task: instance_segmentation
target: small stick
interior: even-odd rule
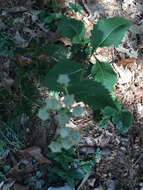
[[[143,153],[142,153],[133,165],[134,168],[135,166],[143,157]]]
[[[87,174],[86,174],[81,183],[78,187],[77,190],[80,190],[81,188],[85,183],[88,179],[91,174],[91,173]]]

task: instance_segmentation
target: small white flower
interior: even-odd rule
[[[78,117],[82,115],[84,111],[85,110],[81,107],[79,106],[77,106],[73,108],[73,113],[72,111],[73,116]]]
[[[68,115],[66,114],[59,114],[57,117],[57,119],[59,123],[60,126],[62,126],[66,124],[67,122],[68,124],[69,119],[70,119]]]
[[[66,106],[71,106],[74,102],[74,95],[66,95],[64,98],[63,102],[64,102]]]
[[[72,146],[71,140],[70,142],[68,138],[63,138],[65,139],[61,139],[62,147],[65,149],[70,149]]]
[[[60,84],[68,84],[70,81],[69,77],[67,76],[69,75],[64,74],[60,74],[58,80],[56,81]]]
[[[50,148],[52,152],[60,152],[62,147],[60,143],[56,142],[52,142],[49,146],[49,148]]]
[[[77,130],[72,130],[68,138],[69,140],[69,142],[70,140],[72,144],[75,145],[79,143],[81,138],[81,135],[79,131]]]
[[[70,133],[71,130],[69,128],[65,127],[61,127],[60,130],[60,136],[63,138],[67,137]]]
[[[41,120],[46,121],[49,117],[49,115],[46,109],[47,108],[41,108],[39,111],[38,115]]]
[[[52,110],[59,110],[61,107],[57,99],[55,98],[47,98],[46,101],[46,105],[47,109]]]

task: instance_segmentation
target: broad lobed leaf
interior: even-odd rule
[[[77,101],[82,101],[90,106],[95,109],[99,109],[99,110],[103,108],[108,105],[109,106],[114,107],[116,110],[116,107],[111,97],[109,92],[102,84],[95,81],[89,80],[84,80],[76,84],[71,85],[68,89],[69,93],[74,94]]]
[[[132,115],[128,110],[124,109],[114,115],[113,119],[112,119],[114,124],[115,124],[118,131],[123,134],[125,133],[131,128],[132,124]]]
[[[116,16],[116,17],[105,19],[100,20],[97,24],[95,24],[92,31],[91,32],[91,45],[95,51],[98,47],[112,46],[113,45],[117,47],[120,43],[126,31],[132,24],[130,21],[124,18]]]
[[[78,101],[82,101],[90,106],[95,109],[101,109],[108,105],[108,106],[115,107],[116,110],[116,107],[112,99],[108,90],[101,84],[95,81],[89,80],[84,80],[80,81],[82,73],[83,66],[80,64],[68,60],[64,60],[59,63],[52,69],[51,69],[46,77],[44,83],[43,81],[44,86],[48,87],[51,90],[63,90],[57,82],[57,80],[60,74],[65,74],[69,76],[70,80],[69,86],[68,89],[69,94],[74,94],[76,100]]]
[[[132,115],[129,111],[125,109],[121,109],[117,111],[117,110],[111,107],[108,106],[106,107],[102,110],[103,115],[109,119],[111,119],[112,116],[112,121],[115,125],[118,131],[123,134],[124,133],[125,133],[131,128],[132,124]]]
[[[83,65],[80,64],[69,60],[62,60],[57,64],[50,70],[45,78],[44,83],[43,81],[43,85],[48,87],[50,90],[54,90],[56,91],[61,90],[61,86],[57,81],[60,75],[63,74],[67,75],[69,77],[70,81],[71,84],[71,82],[73,83],[77,83],[77,81],[80,81],[80,76],[83,69]]]
[[[117,78],[116,74],[113,70],[109,63],[107,62],[101,62],[98,60],[97,59],[96,64],[93,65],[92,69],[92,73],[94,76],[95,81],[102,83],[105,87],[106,88],[111,92],[113,91],[113,89],[114,85],[117,80]]]
[[[67,18],[62,19],[59,23],[58,28],[59,31],[63,36],[68,38],[71,39],[73,43],[79,43],[84,39],[85,33],[85,28],[83,23],[82,22],[75,19],[66,17]]]

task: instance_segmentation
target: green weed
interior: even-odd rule
[[[54,33],[54,37],[45,43],[44,37],[40,37],[38,42],[34,39],[30,41],[27,48],[17,48],[12,36],[6,32],[0,31],[0,52],[1,56],[6,57],[10,59],[10,72],[7,72],[7,75],[13,78],[14,82],[10,85],[4,85],[0,90],[0,126],[1,130],[0,135],[0,149],[7,147],[25,148],[27,139],[26,128],[27,125],[37,125],[36,120],[39,117],[45,124],[52,119],[57,123],[56,130],[52,129],[54,134],[49,145],[49,154],[46,156],[53,161],[53,167],[48,170],[48,181],[51,185],[64,183],[66,182],[73,187],[75,179],[81,179],[85,173],[92,170],[96,163],[97,157],[101,152],[97,152],[86,159],[77,159],[76,151],[70,151],[75,146],[79,144],[81,135],[77,130],[69,129],[66,125],[71,117],[78,117],[82,115],[82,108],[78,106],[72,108],[73,101],[81,101],[89,105],[92,109],[97,110],[99,116],[102,111],[103,117],[101,124],[105,126],[107,121],[111,119],[120,133],[124,133],[128,131],[132,124],[132,118],[131,114],[120,106],[112,95],[114,86],[117,79],[116,75],[112,68],[108,62],[101,62],[94,54],[98,47],[108,47],[114,45],[116,48],[120,43],[127,29],[132,25],[130,21],[121,17],[117,17],[100,20],[94,26],[90,38],[85,38],[86,30],[83,22],[66,16],[66,14],[62,14],[59,6],[56,6],[55,2],[51,0],[51,3],[38,15],[40,20],[48,27],[50,32]],[[38,190],[43,187],[44,183],[41,178],[41,171],[37,173],[29,179],[26,183],[35,183]],[[46,93],[50,91],[57,92],[56,97],[44,99],[41,89],[43,89]],[[18,55],[30,60],[30,64],[24,63],[21,64],[19,60],[15,58]],[[77,12],[82,11],[80,7],[70,3],[70,8]],[[60,41],[61,37],[68,38],[70,43],[67,45]],[[93,55],[96,60],[94,64],[89,61]],[[64,95],[64,100],[59,100],[60,94]],[[52,118],[53,114],[58,115],[55,120]],[[3,178],[3,173],[0,173],[0,178]]]

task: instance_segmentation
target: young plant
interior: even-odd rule
[[[54,139],[49,146],[52,152],[61,152],[63,148],[64,149],[67,150],[78,144],[80,141],[81,136],[78,130],[77,129],[73,129],[67,126],[71,117],[80,117],[83,113],[83,108],[79,106],[72,107],[75,101],[74,98],[74,96],[69,94],[68,91],[68,87],[70,80],[68,76],[66,75],[59,75],[57,82],[64,88],[66,95],[65,95],[63,100],[57,99],[55,97],[53,98],[47,98],[45,102],[46,102],[46,105],[42,108],[39,111],[39,117],[44,121],[51,119],[51,115],[53,114],[56,116],[55,118],[57,125],[57,127]]]
[[[76,157],[76,154],[75,149],[72,148],[68,150],[64,150],[61,152],[57,153],[53,153],[49,152],[47,155],[48,158],[52,160],[53,160],[54,165],[53,166],[49,171],[48,174],[48,182],[52,185],[58,184],[60,186],[66,183],[73,188],[75,187],[75,180],[78,179],[82,179],[84,175],[82,171],[77,167],[80,167],[79,161]]]
[[[130,113],[126,110],[119,107],[117,103],[112,96],[113,90],[114,85],[117,80],[116,74],[108,62],[102,62],[95,57],[94,53],[98,47],[108,47],[113,45],[116,47],[120,44],[125,32],[132,24],[130,21],[121,17],[116,17],[107,19],[99,20],[97,24],[94,25],[90,38],[86,39],[85,36],[85,28],[82,22],[72,18],[65,17],[60,19],[58,26],[58,30],[61,35],[67,38],[71,41],[71,45],[70,52],[65,54],[61,57],[56,55],[58,54],[51,55],[53,60],[56,60],[57,64],[49,71],[42,84],[50,90],[61,91],[65,93],[65,89],[60,86],[57,81],[60,74],[63,74],[68,76],[70,80],[69,84],[67,88],[68,92],[73,95],[77,101],[82,101],[89,106],[95,110],[103,111],[106,107],[110,107],[112,110],[109,115],[104,111],[104,116],[108,115],[108,119],[113,118],[113,122],[116,126],[120,133],[124,133],[128,131],[131,126],[132,121],[132,117]],[[90,61],[90,56],[94,56],[96,61],[94,65]],[[66,52],[66,47],[61,46],[61,52],[63,55],[62,47]],[[50,56],[49,50],[45,53]],[[69,51],[69,47],[67,47],[67,52]],[[56,51],[56,47],[54,43],[53,48],[54,46]],[[116,116],[113,117],[114,113]],[[57,51],[59,51],[58,47]]]
[[[102,150],[101,152],[100,148],[97,148],[96,152],[94,154],[90,154],[85,156],[84,160],[81,160],[79,164],[84,173],[91,173],[91,172],[95,166],[97,162],[97,160],[101,158]]]

